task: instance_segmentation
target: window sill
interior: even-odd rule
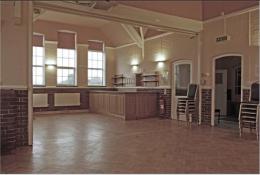
[[[73,85],[56,85],[56,87],[77,87],[79,86]]]
[[[46,87],[46,85],[33,85],[33,88],[37,87],[35,88],[40,87]]]
[[[88,87],[106,87],[108,86],[102,85],[88,85]]]

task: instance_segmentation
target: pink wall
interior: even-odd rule
[[[149,10],[156,12],[183,17],[198,20],[202,20],[202,16],[201,11],[202,5],[200,1],[166,1],[160,0],[158,1],[118,1],[122,4],[135,7],[138,8]]]
[[[206,20],[211,18],[216,17],[221,15],[221,12],[223,12],[226,14],[227,14],[244,9],[254,6],[259,5],[259,2],[257,1],[249,1],[251,0],[243,1],[229,1],[225,0],[227,1],[202,1],[203,11],[202,9],[202,14],[203,20]]]
[[[61,23],[48,21],[42,20],[36,20],[38,21],[34,22],[33,29],[34,32],[44,34],[45,36],[45,40],[53,41],[57,41],[57,31],[62,30],[67,30],[72,31],[77,33],[77,43],[82,44],[87,44],[88,42],[88,40],[97,40],[104,41],[107,46],[111,46],[112,44],[109,40],[102,32],[95,28],[92,28],[83,26],[79,26],[68,24]]]
[[[122,4],[142,9],[149,10],[161,13],[178,16],[197,20],[206,20],[211,18],[216,17],[221,15],[221,12],[225,12],[225,14],[231,13],[237,11],[250,7],[254,6],[259,4],[259,2],[254,0],[244,0],[232,1],[228,0],[222,1],[211,0],[197,1],[160,1],[156,0],[158,1],[118,1]]]

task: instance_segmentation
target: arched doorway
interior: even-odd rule
[[[212,86],[213,84],[212,99],[212,113],[211,124],[221,127],[235,128],[238,127],[239,105],[241,101],[242,93],[242,89],[241,87],[243,76],[242,77],[243,63],[242,56],[237,54],[228,54],[226,55],[222,55],[214,58],[213,71],[213,79]]]

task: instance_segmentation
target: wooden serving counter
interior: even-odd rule
[[[109,91],[90,91],[89,100],[89,107],[90,112],[108,115],[110,116],[114,116],[122,118],[126,120],[135,120],[153,117],[157,117],[158,113],[157,107],[158,108],[157,102],[158,94],[155,92],[131,92]]]

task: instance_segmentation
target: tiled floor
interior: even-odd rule
[[[150,119],[135,121],[124,121],[118,118],[108,117],[92,114],[69,114],[67,115],[55,115],[47,117],[37,117],[34,123],[34,144],[33,148],[27,147],[17,150],[16,154],[7,156],[2,156],[2,172],[9,173],[213,173],[255,173],[259,172],[259,146],[254,135],[248,134],[242,138],[240,138],[237,131],[220,128],[213,128],[206,126],[192,126],[192,128],[187,128],[183,122],[179,127],[176,121],[168,120]]]

